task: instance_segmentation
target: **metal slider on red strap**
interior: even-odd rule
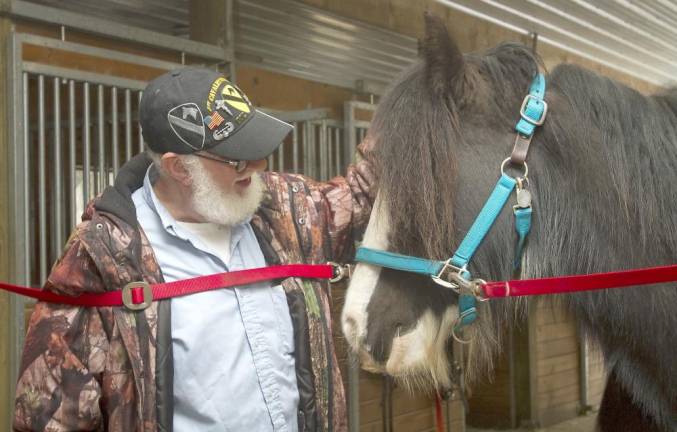
[[[143,281],[132,282],[124,286],[122,290],[122,303],[127,309],[135,311],[144,310],[150,306],[153,300],[153,295],[151,287],[147,282]]]

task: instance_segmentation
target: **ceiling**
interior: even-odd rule
[[[371,89],[376,93],[402,69],[413,61],[417,54],[417,40],[289,0],[237,0],[236,56],[239,61],[305,78],[350,88],[362,86]],[[445,5],[523,34],[538,33],[538,43],[551,45],[657,85],[675,84],[677,74],[677,2],[668,0],[435,0]],[[189,28],[189,0],[30,0],[36,3],[104,18],[172,35],[187,37]]]
[[[677,2],[670,0],[522,0],[436,0],[440,3],[523,34],[538,33],[538,42],[551,45],[657,85],[674,85],[677,78]]]

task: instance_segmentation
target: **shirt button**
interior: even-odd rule
[[[298,186],[294,185],[293,187],[292,185],[292,192],[297,193],[299,190]]]
[[[305,224],[305,220],[306,222],[305,218],[301,217],[303,218],[299,218],[298,221],[298,223],[301,225]]]

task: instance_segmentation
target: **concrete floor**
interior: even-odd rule
[[[483,429],[467,428],[467,432],[595,432],[596,418],[596,414],[593,413],[589,415],[580,417],[558,424],[550,426],[546,428],[530,429],[493,430]]]

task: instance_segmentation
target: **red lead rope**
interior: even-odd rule
[[[677,282],[677,265],[666,266],[602,273],[534,279],[516,280],[496,282],[488,282],[482,285],[483,295],[487,298],[542,295],[578,292],[614,288],[618,288],[672,282]]]
[[[248,270],[221,273],[173,282],[150,285],[144,282],[132,282],[121,290],[102,293],[87,293],[76,296],[66,296],[43,290],[18,286],[0,282],[0,289],[47,302],[89,307],[124,306],[134,310],[145,308],[153,301],[211,290],[245,285],[263,281],[291,277],[330,279],[334,277],[334,268],[331,264],[323,265],[292,264],[281,266],[273,266]],[[677,282],[677,265],[664,266],[605,273],[534,279],[488,282],[482,285],[483,295],[487,298],[556,294],[673,282]]]
[[[144,282],[134,282],[127,285],[120,291],[114,291],[102,293],[88,293],[77,296],[66,296],[38,289],[0,283],[0,290],[4,290],[46,302],[90,307],[123,306],[133,310],[145,309],[152,301],[230,287],[246,285],[263,281],[293,277],[330,279],[334,277],[332,265],[313,265],[293,264],[281,266],[273,266],[248,270],[221,273],[172,282],[150,285]]]

